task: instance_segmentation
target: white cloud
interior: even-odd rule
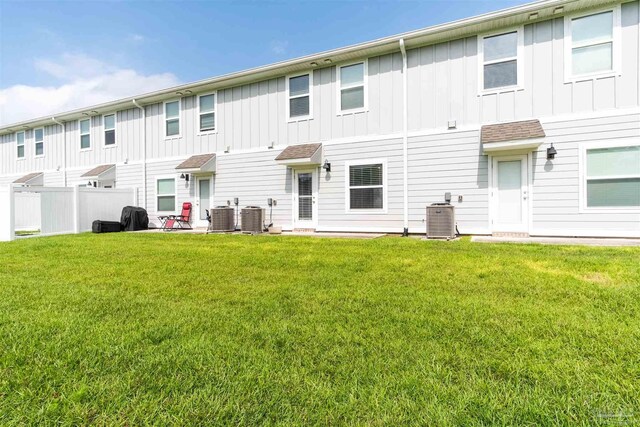
[[[129,34],[129,35],[127,38],[128,41],[135,43],[141,43],[145,41],[146,39],[146,37],[140,34],[134,33],[133,34]]]
[[[286,53],[288,46],[288,41],[278,40],[272,40],[270,44],[271,51],[276,54],[281,55],[285,53]]]
[[[63,82],[59,85],[41,86],[16,85],[0,89],[0,125],[7,124],[38,117],[52,115],[71,110],[165,88],[180,84],[178,78],[170,73],[144,75],[134,70],[115,67],[93,58],[82,55],[72,55],[66,54],[56,61],[50,60],[38,60],[34,66]]]

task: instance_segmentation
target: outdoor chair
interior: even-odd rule
[[[190,202],[184,202],[182,206],[182,210],[180,215],[176,215],[160,216],[158,217],[161,222],[161,229],[166,231],[182,229],[192,229],[190,223],[191,219],[192,205]]]

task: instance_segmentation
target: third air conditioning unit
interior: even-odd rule
[[[455,213],[454,206],[449,204],[440,204],[436,203],[426,207],[426,232],[427,238],[441,238],[452,239],[456,237],[455,226]]]

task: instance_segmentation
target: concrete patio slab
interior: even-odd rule
[[[472,242],[487,243],[529,243],[557,245],[574,245],[597,246],[640,246],[640,239],[603,238],[599,238],[543,237],[508,237],[486,236],[473,236],[471,239]]]
[[[383,233],[349,233],[343,232],[339,233],[335,232],[289,232],[285,231],[279,236],[303,236],[307,237],[328,238],[340,238],[363,239],[373,239],[383,237],[387,235]],[[268,236],[278,236],[278,234],[263,233],[263,235]]]

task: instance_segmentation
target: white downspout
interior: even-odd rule
[[[409,217],[408,212],[409,208],[408,197],[408,78],[407,73],[408,69],[407,60],[407,56],[404,39],[400,39],[399,43],[402,56],[403,93],[403,204],[403,221],[404,225],[403,236],[408,236],[409,232]]]
[[[142,116],[143,138],[143,161],[142,165],[143,169],[143,206],[145,210],[148,210],[147,205],[148,204],[147,197],[147,160],[146,127],[146,109],[142,106],[134,99],[131,99],[134,105],[141,110]]]
[[[65,124],[59,121],[54,117],[51,117],[52,121],[57,124],[61,126],[63,131],[63,186],[66,187],[67,185],[67,147],[66,132],[66,128]]]

